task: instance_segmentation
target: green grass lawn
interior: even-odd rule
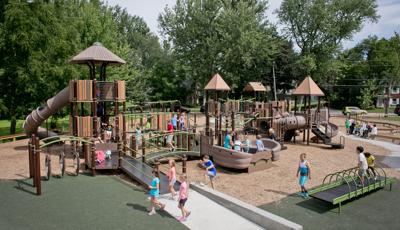
[[[384,108],[375,108],[371,109],[367,109],[367,112],[370,113],[384,113]],[[388,113],[393,113],[394,111],[394,107],[390,107],[389,109],[388,107]]]
[[[186,227],[180,223],[167,213],[162,211],[153,216],[149,216],[146,209],[150,205],[146,195],[141,188],[128,185],[121,181],[120,179],[113,176],[98,176],[94,177],[82,175],[77,177],[69,176],[60,179],[52,178],[48,181],[42,181],[42,196],[37,196],[32,194],[35,190],[31,185],[31,180],[18,181],[0,181],[0,225],[2,230],[12,230],[17,229],[22,230],[69,229],[73,230],[80,229],[90,230],[93,229],[100,230],[104,229],[123,230],[178,229],[186,229]]]
[[[292,195],[277,202],[260,206],[263,209],[278,215],[302,225],[304,229],[315,230],[324,229],[328,230],[347,229],[358,229],[367,230],[384,229],[391,230],[399,229],[400,223],[399,215],[400,211],[400,181],[396,181],[391,192],[387,189],[382,189],[353,200],[342,205],[342,211],[339,215],[338,209],[330,204],[312,198],[305,200],[296,195]]]
[[[68,132],[69,124],[69,117],[64,117],[66,118],[61,118],[57,120],[57,129],[64,132]],[[9,135],[10,124],[10,120],[0,120],[0,136]],[[24,120],[17,120],[16,129],[16,133],[24,133],[24,131],[22,127]],[[45,128],[46,127],[46,123],[44,122],[41,126]],[[50,126],[50,119],[48,122],[48,126]]]

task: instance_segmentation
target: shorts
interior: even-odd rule
[[[171,178],[173,179],[169,182],[169,186],[174,186],[175,182],[176,182],[176,178]]]
[[[153,198],[158,198],[159,196],[158,192],[157,194],[150,194],[150,198],[155,199]]]
[[[185,199],[180,199],[179,202],[179,207],[184,207],[187,200],[187,198],[183,198]]]
[[[304,186],[308,179],[308,176],[300,176],[299,180],[299,184],[300,186]]]
[[[172,143],[173,135],[169,134],[171,135],[167,135],[166,143]]]
[[[366,169],[364,169],[360,168],[358,171],[359,176],[362,177],[366,175]]]
[[[214,172],[208,171],[207,170],[207,174],[210,178],[211,179],[215,177],[217,175],[213,173]]]

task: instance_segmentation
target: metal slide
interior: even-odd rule
[[[27,135],[31,135],[32,133],[37,132],[40,138],[46,137],[47,133],[49,133],[49,136],[56,135],[56,134],[52,132],[48,132],[41,128],[39,129],[40,125],[53,114],[69,103],[69,88],[68,86],[53,97],[47,100],[46,104],[42,107],[43,106],[39,107],[31,112],[26,118],[23,124],[23,127]]]

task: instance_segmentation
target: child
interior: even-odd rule
[[[244,140],[242,143],[242,145],[243,151],[248,153],[250,148],[250,140],[248,139],[248,135],[246,134],[245,133]]]
[[[182,217],[178,220],[183,221],[185,221],[187,217],[192,213],[189,211],[184,207],[186,202],[187,202],[188,196],[188,186],[186,181],[187,179],[186,175],[181,175],[180,178],[181,183],[179,191],[179,203],[178,208],[181,209],[182,215]]]
[[[204,155],[203,160],[201,162],[205,168],[206,170],[205,179],[207,182],[207,177],[209,177],[212,188],[214,189],[213,183],[213,179],[216,175],[217,172],[215,167],[212,161],[210,160],[208,155]]]
[[[175,149],[175,148],[172,142],[173,140],[173,135],[174,131],[173,126],[171,122],[172,121],[168,121],[167,128],[167,134],[166,141],[167,147],[171,148],[168,150],[173,152]]]
[[[307,179],[311,179],[310,168],[310,166],[307,160],[306,159],[306,153],[302,153],[301,155],[300,153],[300,158],[299,165],[296,176],[299,177],[299,182],[301,189],[301,195],[303,198],[307,198],[308,197],[308,193],[305,187],[305,183],[307,182]],[[300,173],[300,178],[299,176]]]
[[[141,130],[139,126],[136,126],[135,135],[136,145],[136,149],[134,150],[137,150],[142,143],[142,134]]]
[[[350,120],[347,118],[346,117],[345,124],[346,134],[350,134]]]
[[[377,178],[376,173],[374,168],[374,164],[375,158],[371,153],[367,152],[364,153],[364,154],[366,158],[368,166],[368,168],[372,173],[374,177],[374,180],[378,179]],[[371,176],[369,171],[367,171],[368,176]]]
[[[234,150],[237,151],[241,151],[242,142],[238,139],[236,141],[235,139],[234,146]]]
[[[165,208],[165,204],[160,203],[158,200],[160,184],[160,182],[158,173],[154,168],[152,172],[154,176],[154,177],[152,180],[151,185],[149,185],[150,192],[149,193],[151,201],[151,211],[147,214],[152,215],[156,214],[155,208],[155,204],[156,205],[160,207],[160,210],[162,210]]]
[[[232,149],[233,144],[232,139],[232,138],[229,131],[227,131],[225,136],[224,143],[224,148],[231,149]]]
[[[176,130],[177,130],[177,116],[178,115],[174,114],[171,120],[172,126],[173,124],[173,129]]]
[[[174,187],[176,180],[176,173],[175,162],[172,158],[171,160],[170,158],[169,163],[170,168],[168,172],[169,190],[171,194],[172,198],[172,200],[175,200],[175,197],[176,193],[174,189]]]
[[[356,149],[356,153],[358,154],[358,164],[359,172],[358,172],[361,179],[361,184],[356,185],[360,187],[364,185],[364,178],[366,174],[366,172],[368,168],[368,164],[366,158],[364,154],[364,149],[362,146],[358,146]]]
[[[270,128],[269,131],[269,139],[274,140],[276,140],[276,138],[275,134],[274,129]]]
[[[257,137],[256,144],[257,148],[257,152],[261,152],[264,151],[264,145],[261,139],[261,136],[259,135],[257,135],[256,139]]]
[[[180,131],[181,130],[185,130],[186,129],[185,126],[185,114],[183,113],[182,112],[179,118]]]

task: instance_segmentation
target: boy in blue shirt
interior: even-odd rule
[[[217,172],[215,167],[212,161],[210,160],[208,155],[204,155],[203,160],[201,162],[203,166],[204,166],[206,170],[205,179],[207,182],[207,176],[210,180],[210,182],[213,189],[214,189],[213,183],[213,179],[216,175]]]
[[[224,143],[224,148],[231,149],[232,149],[233,143],[232,138],[229,131],[228,130],[225,136]]]
[[[261,152],[264,151],[264,145],[261,139],[261,136],[259,135],[257,135],[256,145],[257,147],[257,152]]]

